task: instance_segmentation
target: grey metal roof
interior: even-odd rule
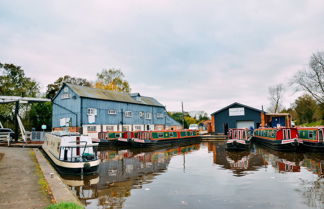
[[[135,94],[130,94],[131,93],[113,91],[101,89],[82,86],[65,83],[68,87],[69,87],[77,94],[81,97],[97,99],[104,100],[115,101],[129,103],[140,104],[154,106],[158,106],[165,107],[155,99],[151,97],[140,96],[140,94],[139,93]],[[135,95],[139,97],[141,99],[137,101]]]
[[[235,102],[231,104],[211,114],[212,115],[216,114],[218,113],[235,105],[237,105],[250,109],[254,110],[258,112],[263,112],[261,111],[265,112],[262,110],[260,110],[246,105],[236,102]]]

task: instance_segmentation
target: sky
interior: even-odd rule
[[[154,97],[170,111],[181,111],[181,101],[183,101],[185,111],[203,110],[210,114],[232,103],[237,102],[260,109],[263,104],[265,110],[269,105],[268,87],[281,83],[285,84],[284,106],[288,108],[301,93],[295,91],[294,87],[288,84],[297,71],[307,69],[310,56],[314,53],[324,50],[324,0],[318,0],[207,0],[203,1],[191,0],[121,0],[117,1],[107,0],[28,0],[0,0],[0,63],[11,63],[21,66],[27,75],[38,81],[43,92],[46,86],[64,75],[85,78],[94,82],[97,73],[110,68],[121,69],[129,82],[133,92],[138,92],[142,95]]]

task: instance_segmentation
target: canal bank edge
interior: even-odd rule
[[[67,202],[72,202],[83,206],[83,205],[70,189],[64,184],[59,175],[47,160],[38,148],[34,148],[35,155],[41,169],[46,180],[47,181],[52,193],[54,199],[56,203]]]

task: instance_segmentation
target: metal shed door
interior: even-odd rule
[[[238,128],[250,128],[252,126],[254,129],[254,121],[237,121],[236,126]]]

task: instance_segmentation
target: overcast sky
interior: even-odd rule
[[[207,0],[203,1],[193,0],[113,0],[52,0],[26,1],[0,0],[0,63],[12,63],[22,66],[26,74],[39,82],[44,92],[46,85],[67,74],[72,76],[95,80],[96,74],[103,69],[116,68],[121,69],[129,82],[133,92],[138,92],[143,95],[155,97],[171,111],[180,110],[182,100],[186,111],[197,110],[204,110],[211,113],[234,102],[239,102],[257,108],[268,105],[268,86],[280,83],[287,83],[296,72],[307,67],[310,56],[315,52],[324,50],[324,0]],[[298,95],[287,86],[284,103],[287,108]]]

